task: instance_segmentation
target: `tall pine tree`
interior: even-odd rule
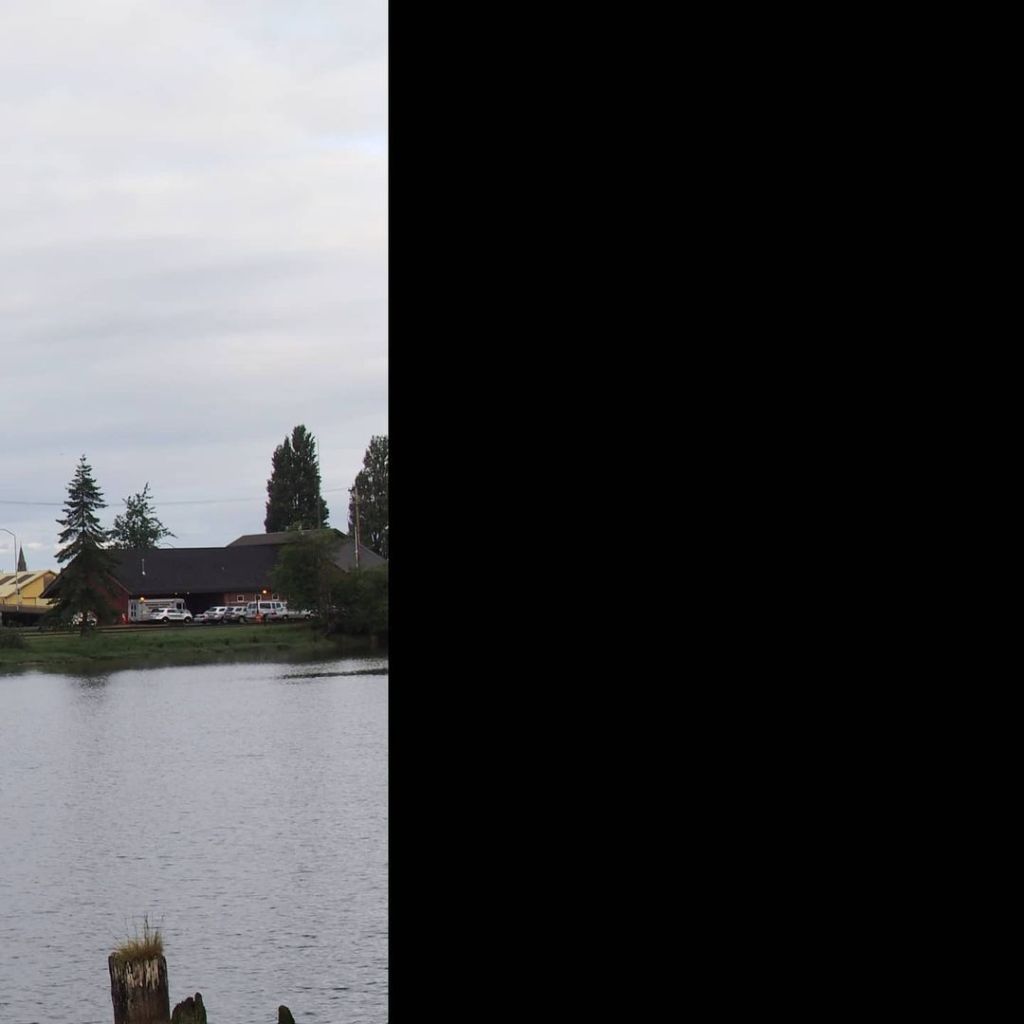
[[[91,468],[82,454],[72,480],[68,486],[68,493],[64,508],[64,518],[56,521],[64,529],[58,537],[63,546],[56,554],[57,563],[69,563],[60,575],[56,607],[59,618],[66,619],[81,613],[81,633],[88,628],[88,616],[91,611],[102,621],[111,619],[116,613],[111,597],[117,584],[112,574],[112,557],[104,547],[109,535],[100,525],[96,512],[106,507],[102,494],[93,477]]]
[[[289,530],[314,529],[328,525],[329,510],[320,493],[321,484],[314,436],[308,433],[304,425],[299,425],[294,428],[291,436],[275,449],[272,459],[272,474],[267,484],[268,499],[266,505],[265,529],[267,533]]]
[[[354,535],[356,520],[356,495],[358,492],[358,524],[359,542],[385,559],[389,558],[389,515],[388,492],[389,452],[388,435],[372,437],[363,461],[364,468],[357,475],[355,485],[350,491],[349,530]]]

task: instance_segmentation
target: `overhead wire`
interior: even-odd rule
[[[255,497],[204,499],[167,500],[154,501],[154,506],[191,505],[214,504],[260,501],[266,501],[266,494]],[[0,499],[0,505],[62,507],[66,502],[16,500]],[[352,488],[345,487],[321,488],[321,494],[351,491]]]

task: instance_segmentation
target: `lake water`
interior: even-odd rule
[[[287,1004],[298,1023],[383,1024],[388,1018],[388,677],[386,656],[304,664],[236,664],[123,671],[93,677],[31,673],[0,676],[0,1023],[7,1024],[112,1024],[107,956],[117,943],[142,931],[144,915],[162,930],[172,1004],[201,991],[212,1024],[250,1024],[277,1021],[277,1006]]]

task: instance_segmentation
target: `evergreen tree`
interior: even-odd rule
[[[23,545],[19,550],[19,556],[17,564],[17,572],[27,572],[27,565],[24,554]]]
[[[267,533],[289,530],[316,529],[328,525],[329,510],[320,493],[321,484],[314,437],[307,432],[303,424],[294,428],[291,436],[275,449],[272,459],[272,475],[267,484],[268,499],[266,505],[265,529]]]
[[[112,557],[103,546],[108,538],[108,533],[100,527],[96,512],[106,507],[102,494],[93,477],[91,469],[83,454],[68,489],[63,518],[56,521],[64,528],[58,539],[63,546],[56,554],[57,563],[70,562],[59,577],[60,585],[55,607],[59,618],[66,619],[81,613],[81,633],[88,628],[88,613],[93,611],[100,620],[112,618],[116,611],[110,599],[117,584],[112,575]]]
[[[349,521],[349,531],[354,535],[356,520],[356,496],[358,492],[358,528],[359,542],[385,559],[389,558],[389,511],[388,496],[389,444],[387,435],[372,437],[363,461],[363,470],[358,473],[354,487],[350,490]]]
[[[112,547],[119,549],[154,549],[162,538],[174,536],[156,516],[148,490],[148,481],[143,491],[123,500],[126,507],[124,514],[116,516],[111,533]]]

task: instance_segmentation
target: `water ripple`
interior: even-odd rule
[[[333,661],[285,679],[313,679],[318,685],[281,687],[281,665],[222,665],[112,672],[98,686],[76,677],[28,673],[0,680],[0,918],[0,1023],[107,1022],[112,1019],[106,953],[139,926],[144,913],[163,928],[172,1004],[200,990],[213,1020],[271,1019],[282,1002],[301,1020],[377,1024],[387,1021],[388,935],[387,699],[387,662],[377,658]]]

